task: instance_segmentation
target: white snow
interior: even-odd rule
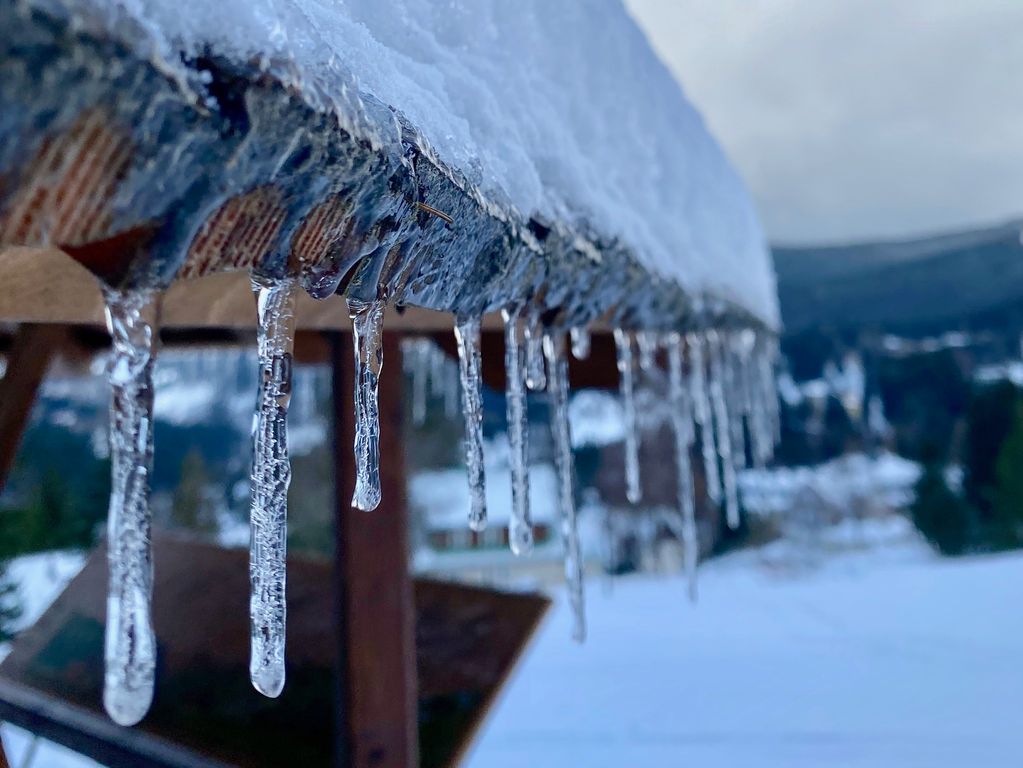
[[[819,465],[745,470],[739,474],[739,486],[743,504],[748,511],[762,515],[779,514],[792,510],[801,491],[810,489],[822,500],[839,509],[853,509],[857,499],[870,498],[894,510],[904,508],[912,501],[914,485],[918,479],[921,471],[918,464],[889,452],[880,452],[876,457],[860,453],[850,453]]]
[[[396,120],[381,103],[405,114],[438,157],[477,186],[492,204],[577,227],[585,221],[601,235],[623,239],[647,268],[695,293],[733,301],[773,326],[779,322],[773,267],[747,190],[697,113],[619,0],[472,0],[336,0],[63,0],[87,12],[123,10],[152,34],[151,46],[171,68],[180,57],[212,50],[242,62],[257,60],[295,84],[318,106],[334,109],[345,127],[379,144],[397,141]]]
[[[470,500],[469,489],[464,468],[457,468],[418,472],[409,479],[409,497],[411,506],[423,514],[423,519],[431,530],[468,530],[467,524]],[[559,519],[556,503],[557,479],[553,467],[547,463],[529,467],[532,519],[534,523],[554,523]],[[512,509],[510,489],[511,473],[507,464],[491,464],[486,465],[487,511],[488,527],[507,526],[511,519]]]
[[[834,567],[793,579],[755,568],[748,552],[703,566],[698,606],[687,605],[683,579],[630,578],[617,581],[610,592],[593,587],[587,591],[590,638],[581,648],[569,640],[569,611],[561,598],[491,717],[467,764],[472,768],[559,768],[570,765],[604,768],[777,766],[787,768],[942,768],[1019,766],[1023,749],[1018,717],[1023,708],[1023,665],[1019,665],[1019,639],[1023,634],[1023,615],[1017,608],[1023,595],[1023,554],[940,561],[918,543],[914,554],[891,563],[869,551],[835,561]]]

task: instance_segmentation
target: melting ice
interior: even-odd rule
[[[254,430],[250,526],[250,615],[251,623],[250,676],[253,686],[266,696],[275,697],[282,693],[285,677],[284,656],[286,612],[286,552],[287,496],[291,473],[287,442],[287,414],[291,396],[292,358],[296,285],[293,280],[267,281],[254,279],[253,286],[258,295],[258,347],[260,374]]]
[[[482,424],[483,416],[480,335],[480,317],[467,316],[458,318],[455,330],[458,351],[465,426],[465,458],[470,494],[469,525],[472,530],[481,531],[485,529],[487,513],[486,506]]]
[[[378,384],[383,361],[382,344],[382,325],[385,302],[381,300],[366,302],[348,298],[349,311],[353,324],[353,340],[355,371],[354,399],[355,403],[355,453],[356,481],[352,505],[358,509],[368,511],[375,509],[379,505],[381,498],[379,463],[379,417]]]
[[[528,468],[528,421],[526,407],[525,377],[522,348],[520,339],[521,321],[516,312],[505,309],[502,313],[505,329],[506,404],[509,439],[512,489],[512,513],[509,525],[509,540],[511,551],[517,555],[529,554],[534,547],[530,508]]]
[[[113,721],[128,727],[140,721],[149,709],[153,695],[156,649],[151,614],[151,600],[153,573],[149,495],[153,455],[153,370],[155,350],[155,331],[143,314],[152,296],[145,291],[105,291],[107,324],[113,342],[108,374],[112,395],[110,413],[111,487],[108,518],[109,591],[107,601],[105,649],[104,707]]]

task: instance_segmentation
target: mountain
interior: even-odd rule
[[[908,240],[816,247],[777,247],[773,248],[785,334],[791,336],[814,330],[847,333],[867,329],[911,335],[938,333],[949,329],[1012,328],[1016,333],[1023,322],[1023,219],[996,226]]]

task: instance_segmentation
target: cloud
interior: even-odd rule
[[[627,4],[748,182],[772,240],[792,242],[849,240],[952,229],[1023,214],[1023,2],[1016,0],[745,0],[628,0]]]

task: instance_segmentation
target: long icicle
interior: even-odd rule
[[[147,292],[106,290],[105,294],[107,326],[113,341],[108,373],[112,394],[110,410],[111,486],[108,519],[108,548],[109,586],[106,617],[104,707],[118,725],[129,726],[137,723],[146,715],[153,698],[156,646],[151,615],[151,601],[153,573],[149,495],[153,455],[153,370],[156,334],[143,314],[151,297]]]
[[[734,467],[741,468],[747,466],[744,417],[746,413],[746,404],[744,390],[744,376],[740,337],[736,333],[722,332],[721,343],[723,362],[725,397],[729,415],[731,433],[730,437]]]
[[[722,483],[726,512],[726,521],[729,528],[738,529],[740,522],[738,505],[736,471],[730,437],[729,416],[724,392],[725,380],[722,356],[722,344],[715,331],[709,331],[707,335],[707,343],[710,362],[710,371],[709,388],[715,426],[718,452],[721,461]]]
[[[520,319],[516,312],[506,309],[502,311],[505,327],[506,403],[510,452],[510,463],[512,487],[512,513],[509,525],[509,542],[512,552],[517,555],[530,554],[534,544],[530,510],[528,460],[528,422],[524,376],[523,353],[520,340]]]
[[[355,439],[354,443],[356,474],[352,505],[359,510],[371,511],[379,505],[381,498],[379,463],[379,419],[378,384],[383,362],[382,339],[382,323],[385,304],[384,300],[364,301],[348,298],[349,313],[353,323],[353,340],[355,371],[354,403],[355,407]]]
[[[426,421],[427,401],[428,367],[426,358],[429,342],[425,339],[415,339],[411,351],[411,364],[413,396],[412,401],[412,419],[414,426],[422,426]]]
[[[586,625],[582,557],[579,539],[574,491],[574,471],[568,409],[568,366],[565,354],[565,338],[560,334],[555,336],[549,335],[544,336],[544,350],[547,362],[548,391],[550,398],[551,428],[555,452],[555,465],[558,477],[558,499],[561,516],[561,525],[564,549],[564,565],[566,582],[573,618],[572,638],[578,642],[584,642],[586,635]]]
[[[459,316],[456,321],[455,332],[458,350],[465,432],[464,445],[466,469],[470,495],[469,526],[474,532],[486,529],[487,517],[482,426],[483,415],[480,334],[481,320],[478,316]]]
[[[257,410],[254,426],[254,450],[250,523],[250,616],[251,622],[250,679],[257,691],[269,697],[277,697],[282,691],[285,679],[286,572],[287,495],[291,477],[287,438],[287,416],[292,386],[292,351],[294,335],[294,306],[296,286],[293,280],[266,282],[253,280],[253,286],[258,292],[258,337],[260,376]]]
[[[700,426],[701,452],[704,468],[706,489],[708,497],[715,505],[721,502],[721,481],[718,466],[718,457],[710,404],[707,387],[704,348],[705,339],[693,332],[685,336],[690,355],[690,387],[693,397],[693,410],[696,423]]]
[[[634,388],[634,360],[631,333],[619,328],[614,330],[617,355],[617,365],[620,377],[620,391],[623,407],[625,423],[625,460],[626,496],[630,503],[637,504],[641,499],[641,490],[639,468],[639,439]]]
[[[687,579],[689,600],[695,602],[697,598],[697,583],[698,543],[695,515],[695,494],[690,455],[694,432],[692,410],[684,380],[681,335],[672,333],[668,335],[667,343],[669,366],[669,384],[672,407],[672,423],[675,446],[677,485],[677,500],[680,516],[684,563]]]

